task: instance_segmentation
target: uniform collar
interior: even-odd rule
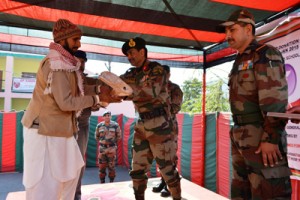
[[[242,54],[249,54],[256,49],[259,44],[254,38]]]

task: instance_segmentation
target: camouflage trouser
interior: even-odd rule
[[[106,148],[100,147],[100,150],[98,158],[99,158],[99,178],[102,180],[104,180],[106,176],[106,168],[108,168],[108,177],[111,179],[109,180],[114,180],[115,176],[116,176],[115,169],[116,150],[116,147],[112,147]]]
[[[232,148],[232,153],[233,177],[231,185],[231,198],[237,200],[237,199],[244,200],[252,199],[255,200],[282,199],[280,200],[291,199],[291,191],[290,172],[287,161],[286,152],[286,140],[284,135],[281,141],[278,145],[282,154],[284,159],[279,162],[279,164],[272,167],[265,167],[263,163],[261,154],[255,154],[260,142],[260,139],[263,132],[262,128],[259,126],[249,125],[251,124],[243,126],[235,126],[231,129],[230,133]]]
[[[133,159],[132,160],[132,170],[130,171],[130,175],[133,181],[133,187],[136,198],[139,196],[143,197],[147,186],[147,177],[146,173],[149,172],[153,159],[155,159],[159,167],[161,174],[168,186],[173,198],[180,199],[181,197],[180,179],[175,163],[175,159],[176,149],[174,141],[174,135],[171,124],[168,128],[161,127],[164,126],[156,127],[161,124],[159,120],[152,120],[145,122],[139,120],[135,126],[135,129],[132,152]]]
[[[178,123],[176,117],[176,115],[174,119],[173,117],[174,132],[174,137],[175,149],[175,153],[176,151],[175,156],[176,165],[177,167],[178,158],[177,154],[178,146],[178,130],[179,132],[178,127]]]

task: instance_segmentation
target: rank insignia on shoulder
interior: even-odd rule
[[[251,69],[253,68],[253,64],[252,60],[248,60],[243,62],[239,65],[238,70],[240,71],[244,70]]]
[[[154,68],[153,71],[155,74],[163,74],[164,69],[160,66],[158,66]]]

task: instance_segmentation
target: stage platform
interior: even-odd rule
[[[132,185],[132,181],[126,181],[120,182],[101,184],[97,184],[87,185],[82,186],[82,200],[134,200]],[[227,198],[210,191],[191,182],[183,178],[181,181],[182,190],[182,194],[183,200],[197,200],[201,199],[210,200],[226,200]],[[160,178],[149,178],[145,198],[147,200],[157,200],[162,199],[160,200],[166,199],[164,200],[172,199],[171,197],[165,198],[160,196],[160,193],[153,193],[151,188],[159,183]],[[25,192],[24,191],[20,192],[12,192],[8,194],[6,200],[25,200]]]

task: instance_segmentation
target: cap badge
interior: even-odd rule
[[[133,39],[130,39],[128,44],[130,48],[131,47],[135,47],[136,43]]]

